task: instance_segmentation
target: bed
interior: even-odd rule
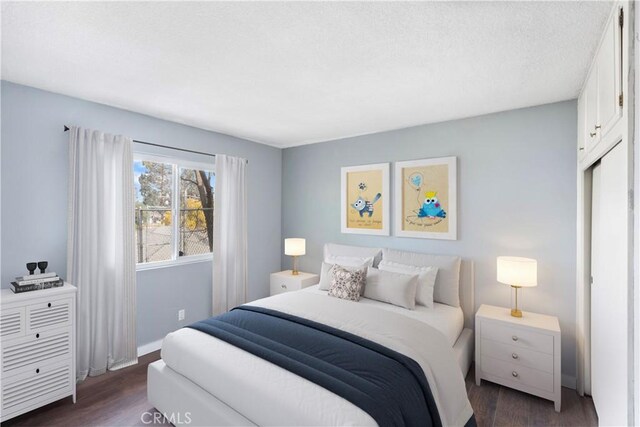
[[[166,336],[162,348],[162,358],[148,367],[148,397],[150,402],[174,424],[211,425],[377,425],[376,421],[361,408],[320,386],[235,346],[194,329],[184,328]],[[252,302],[248,306],[258,309],[274,310],[313,321],[354,334],[408,356],[421,366],[432,389],[443,425],[465,425],[473,414],[464,388],[464,378],[469,368],[473,351],[472,327],[473,313],[473,264],[464,260],[460,265],[459,286],[460,307],[436,303],[433,308],[418,306],[412,310],[365,298],[356,303],[326,296],[326,292],[315,286],[301,291],[282,294]],[[342,247],[335,245],[328,250],[334,253],[372,251],[372,248]]]

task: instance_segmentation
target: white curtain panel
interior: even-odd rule
[[[216,155],[215,206],[214,224],[213,269],[213,299],[212,303],[213,315],[218,315],[246,302],[247,286],[247,192],[246,184],[247,164],[245,159],[223,155]]]
[[[70,131],[69,162],[69,191],[67,280],[78,288],[77,333],[77,375],[79,380],[137,363],[136,326],[135,311],[136,297],[133,164],[131,139],[82,128],[72,127]]]

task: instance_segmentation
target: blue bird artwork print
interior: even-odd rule
[[[425,192],[425,199],[422,206],[419,210],[417,214],[418,218],[446,218],[446,211],[442,208],[441,204],[436,196],[437,192],[433,191]]]

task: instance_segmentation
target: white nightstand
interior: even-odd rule
[[[561,333],[557,317],[525,312],[522,318],[511,317],[509,308],[482,305],[476,313],[476,334],[475,361],[476,384],[479,385],[483,379],[554,401],[556,411],[560,412],[561,400]]]
[[[290,291],[298,290],[317,284],[319,281],[319,276],[316,274],[301,272],[297,275],[293,275],[291,270],[282,271],[270,274],[270,295],[274,295]]]

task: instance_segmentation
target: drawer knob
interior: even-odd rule
[[[517,359],[519,358],[518,354],[514,353],[512,353],[512,357],[513,359]]]
[[[515,335],[513,335],[512,338],[513,341],[518,341],[518,337]]]
[[[50,308],[51,307],[51,303],[48,303],[48,307]]]
[[[38,367],[36,370],[36,373],[39,373],[40,371]]]
[[[519,375],[516,371],[513,371],[512,374],[513,377],[517,378]]]
[[[36,335],[36,338],[40,338],[38,337],[40,336],[38,332]]]
[[[281,284],[281,288],[284,289],[288,288],[287,287],[285,284]]]

